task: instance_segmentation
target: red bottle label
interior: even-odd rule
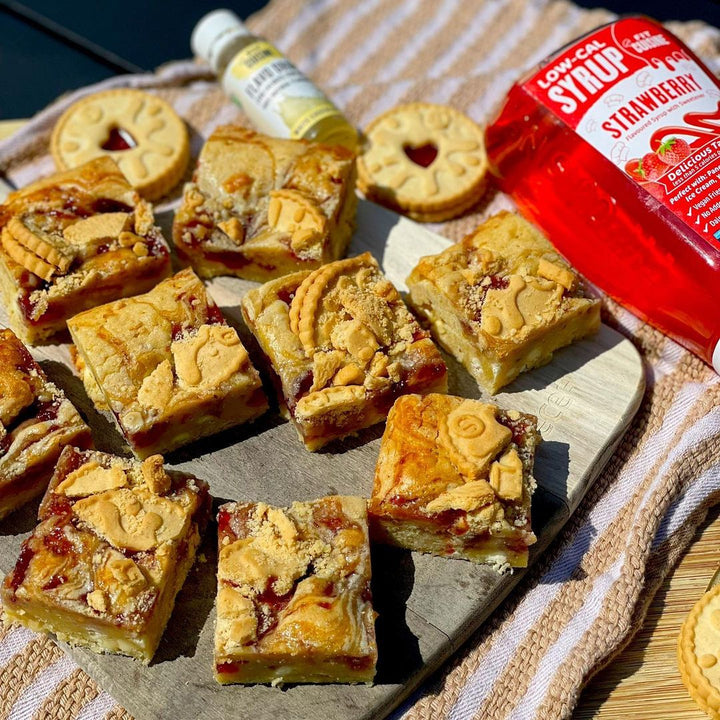
[[[631,18],[618,21],[585,37],[554,57],[523,85],[526,91],[676,215],[699,235],[720,249],[720,85],[674,37],[657,24],[640,18]]]

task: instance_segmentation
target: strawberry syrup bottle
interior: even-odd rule
[[[578,270],[637,315],[666,333],[720,371],[720,84],[686,45],[651,19],[636,17],[622,19],[603,27],[566,46],[512,88],[496,119],[487,129],[487,151],[501,188],[512,196],[522,211],[545,231],[552,242]]]

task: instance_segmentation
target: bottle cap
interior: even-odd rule
[[[248,36],[252,34],[246,27],[235,13],[226,9],[218,9],[204,16],[196,25],[191,36],[191,48],[194,54],[202,58],[208,62],[216,73],[220,71],[219,60],[224,56],[225,52],[238,36]]]

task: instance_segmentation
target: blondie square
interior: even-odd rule
[[[219,546],[217,620],[215,636],[215,676],[219,683],[282,683],[371,682],[374,676],[377,654],[370,586],[371,574],[366,505],[363,498],[332,496],[309,502],[294,502],[290,508],[277,508],[261,503],[229,503],[219,510]]]
[[[295,271],[313,269],[344,256],[352,232],[357,201],[355,194],[355,159],[353,153],[340,146],[329,146],[302,140],[287,140],[266,136],[238,126],[223,126],[215,130],[202,149],[192,182],[186,185],[182,204],[175,217],[173,238],[178,254],[192,264],[200,276],[231,275],[262,282]]]
[[[206,484],[190,475],[164,471],[162,456],[153,456],[140,463],[93,451],[82,451],[69,447],[64,450],[40,508],[40,523],[22,546],[18,562],[5,579],[1,591],[6,618],[38,631],[54,633],[58,639],[99,652],[121,653],[149,662],[152,658],[174,606],[175,599],[193,562],[211,507]]]
[[[162,282],[146,294],[103,305],[75,316],[68,323],[89,395],[111,410],[123,435],[138,458],[168,451],[197,439],[256,418],[266,410],[267,404],[260,380],[235,329],[227,325],[221,312],[208,295],[203,284],[190,268]]]
[[[136,193],[112,159],[104,156],[68,171],[57,173],[10,194],[0,209],[0,285],[3,302],[8,312],[12,327],[21,338],[30,344],[46,342],[64,329],[70,317],[86,309],[123,297],[145,292],[170,273],[169,250],[159,228],[155,225],[151,206]]]
[[[0,519],[43,492],[46,488],[60,454],[65,446],[70,445],[86,448],[91,446],[92,440],[89,428],[60,388],[50,381],[19,339],[9,329],[0,329]]]
[[[399,398],[391,410],[381,445],[369,510],[373,538],[413,550],[492,564],[497,567],[526,567],[529,546],[536,541],[531,526],[531,500],[535,485],[532,473],[536,446],[540,440],[535,416],[512,411],[505,411],[493,405],[453,396],[432,394],[425,396],[410,395]]]
[[[422,258],[407,280],[411,305],[429,324],[436,340],[460,361],[483,388],[493,394],[512,381],[522,372],[549,362],[555,350],[596,332],[600,324],[600,302],[584,296],[575,273],[538,231],[518,215],[504,212],[491,218],[460,242],[435,255]]]
[[[247,292],[242,302],[243,317],[267,357],[281,398],[308,450],[316,450],[333,439],[341,438],[385,419],[394,400],[402,393],[445,392],[447,380],[445,363],[429,336],[408,311],[394,286],[383,275],[375,259],[366,254],[332,263],[311,272],[294,273]]]

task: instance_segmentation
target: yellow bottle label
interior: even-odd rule
[[[233,59],[230,65],[230,71],[234,77],[243,80],[247,80],[251,75],[259,70],[266,65],[274,60],[283,58],[282,54],[273,46],[269,43],[265,41],[260,40],[247,46],[239,52]]]
[[[230,63],[223,77],[223,86],[230,97],[240,104],[255,126],[267,134],[288,138],[301,138],[319,121],[330,116],[342,117],[336,107],[286,58],[271,44],[263,40],[257,40],[239,51]]]
[[[315,124],[326,117],[335,116],[340,114],[336,107],[328,100],[321,98],[308,98],[288,97],[280,103],[280,112],[293,137],[300,138]]]

